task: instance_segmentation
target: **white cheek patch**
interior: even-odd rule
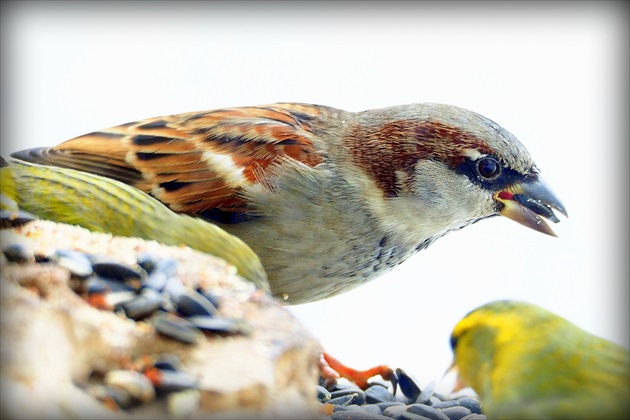
[[[218,173],[221,178],[223,178],[228,185],[233,188],[241,186],[248,182],[243,174],[244,168],[236,165],[231,155],[212,152],[204,152],[202,157],[208,164],[211,167]]]
[[[492,214],[492,200],[489,194],[470,182],[467,176],[455,173],[441,163],[430,161],[422,161],[415,166],[415,179],[413,192],[416,197],[417,217],[422,217],[426,223],[448,229],[459,225],[468,220]],[[479,152],[474,151],[480,156],[483,156]]]

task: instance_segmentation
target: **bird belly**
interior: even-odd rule
[[[311,302],[333,296],[349,290],[377,277],[403,261],[416,250],[416,244],[401,244],[388,234],[374,217],[368,213],[360,195],[344,181],[331,175],[326,171],[315,171],[308,176],[297,173],[292,180],[280,179],[268,190],[248,191],[248,203],[254,203],[254,208],[264,210],[259,217],[243,223],[221,226],[226,230],[244,240],[260,258],[268,276],[272,294],[292,304]]]
[[[346,226],[341,227],[337,224],[318,223],[305,215],[302,223],[298,223],[298,229],[294,220],[291,224],[273,219],[259,219],[249,222],[250,226],[245,229],[232,230],[234,234],[241,237],[257,254],[266,270],[273,295],[291,304],[305,303],[319,300],[348,291],[383,274],[406,259],[414,251],[390,243],[386,235],[378,235],[376,230],[369,232],[364,227],[370,225],[355,222],[353,231]],[[323,216],[321,212],[315,215],[318,219]]]

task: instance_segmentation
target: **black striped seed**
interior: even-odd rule
[[[94,271],[90,259],[87,254],[81,252],[68,249],[58,249],[53,253],[52,260],[58,264],[68,269],[73,276],[80,278],[86,278],[92,275]]]
[[[160,370],[160,380],[158,384],[154,384],[156,391],[160,394],[175,392],[191,389],[196,389],[198,386],[198,380],[193,376],[185,372],[169,370]]]
[[[367,403],[393,402],[397,401],[396,397],[392,394],[384,387],[380,385],[374,385],[365,390],[366,400]]]
[[[181,315],[186,317],[195,316],[205,316],[212,317],[219,316],[219,313],[216,307],[207,299],[201,294],[191,290],[186,290],[174,299],[177,310]]]
[[[157,291],[150,289],[143,289],[140,294],[133,299],[122,303],[116,306],[114,310],[115,312],[122,311],[129,318],[136,320],[141,320],[151,315],[161,307],[163,300],[162,295]]]
[[[128,266],[101,256],[91,256],[92,268],[96,274],[100,276],[121,281],[132,280],[140,280],[142,277],[142,273]]]
[[[0,229],[5,229],[19,227],[38,219],[35,215],[21,210],[16,211],[6,210],[0,210]]]
[[[35,257],[33,251],[26,246],[22,244],[18,243],[12,243],[4,246],[2,249],[3,252],[8,261],[16,263],[21,264],[29,262],[35,262]]]
[[[199,341],[203,338],[203,333],[189,321],[171,314],[163,313],[159,313],[153,321],[153,325],[156,332],[166,337],[171,338],[184,343],[193,344]]]
[[[251,333],[251,328],[243,320],[224,318],[220,318],[205,316],[192,316],[185,319],[190,322],[200,330],[206,332],[216,334],[227,335],[240,334],[247,335]]]
[[[403,394],[411,400],[415,402],[421,392],[419,387],[413,380],[403,369],[396,369],[396,374],[398,378],[398,383]]]

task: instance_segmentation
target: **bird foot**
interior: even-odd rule
[[[385,380],[391,382],[393,387],[393,393],[396,393],[398,381],[394,370],[385,365],[381,365],[365,370],[358,370],[348,367],[326,352],[322,352],[319,364],[320,375],[324,380],[326,386],[334,385],[340,377],[345,378],[354,383],[363,390],[367,389],[369,386],[368,380],[373,377],[379,375]]]

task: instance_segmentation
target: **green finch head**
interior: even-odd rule
[[[451,343],[454,354],[454,367],[458,372],[460,385],[470,386],[480,395],[485,414],[494,418],[580,418],[585,417],[606,418],[625,417],[630,399],[630,367],[628,349],[588,333],[565,319],[536,305],[514,301],[497,301],[482,306],[472,311],[455,326],[451,336]]]

